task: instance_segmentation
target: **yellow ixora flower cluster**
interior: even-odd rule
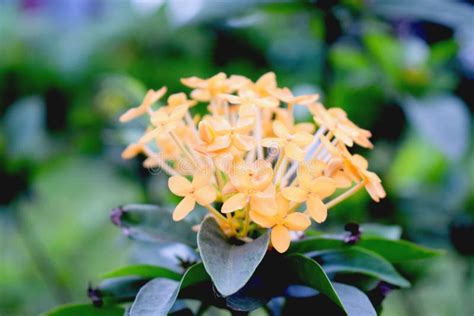
[[[198,204],[208,209],[227,235],[245,240],[255,231],[271,228],[271,243],[277,251],[284,252],[288,249],[291,239],[290,231],[303,231],[309,227],[312,219],[318,223],[325,222],[329,209],[364,187],[375,202],[386,196],[378,175],[368,170],[368,163],[361,155],[351,155],[348,148],[356,144],[371,149],[370,132],[360,128],[348,119],[345,112],[339,108],[326,109],[318,100],[318,95],[295,96],[289,88],[278,88],[275,73],[269,72],[254,82],[245,77],[220,73],[208,79],[193,77],[182,79],[183,84],[192,89],[189,100],[185,93],[172,94],[159,108],[153,109],[153,105],[164,97],[167,88],[148,91],[142,104],[129,110],[119,118],[121,122],[127,122],[139,116],[147,114],[150,120],[149,128],[137,142],[130,145],[123,151],[123,158],[130,159],[142,152],[147,158],[144,162],[145,168],[160,168],[170,175],[169,188],[174,194],[183,198],[174,210],[173,219],[179,221],[186,217]],[[295,106],[306,106],[314,117],[314,123],[296,123],[293,114]],[[207,104],[208,113],[202,117],[192,115],[190,109],[200,103]]]

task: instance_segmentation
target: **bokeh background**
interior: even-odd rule
[[[402,226],[404,238],[426,245],[446,249],[446,255],[436,260],[401,267],[403,272],[415,284],[412,289],[396,292],[386,299],[382,316],[445,315],[474,315],[474,155],[472,118],[474,110],[474,7],[472,1],[426,0],[323,0],[319,1],[187,0],[0,0],[0,316],[35,315],[61,303],[74,301],[85,302],[88,283],[97,281],[100,274],[125,263],[130,258],[131,246],[109,220],[109,209],[124,203],[150,202],[162,205],[173,203],[161,174],[153,175],[140,167],[140,159],[126,162],[120,159],[120,151],[140,133],[137,125],[118,126],[117,117],[128,107],[137,105],[147,89],[167,85],[170,91],[180,91],[179,78],[193,75],[207,77],[221,71],[256,78],[270,70],[276,72],[280,85],[290,87],[299,94],[318,92],[326,105],[343,107],[357,124],[373,131],[375,150],[366,153],[373,170],[381,175],[389,197],[378,204],[372,203],[365,192],[336,208],[322,229],[340,229],[347,221],[370,222]]]

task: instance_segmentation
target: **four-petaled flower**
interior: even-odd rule
[[[273,170],[270,163],[262,160],[258,160],[250,164],[241,163],[234,166],[230,173],[230,181],[227,186],[223,189],[223,194],[234,194],[223,203],[222,210],[223,213],[230,213],[242,209],[249,204],[250,210],[258,210],[261,214],[273,215],[276,213],[275,204],[275,187],[272,183],[273,174]]]
[[[302,161],[305,157],[305,152],[303,148],[312,142],[313,136],[308,133],[303,131],[292,134],[284,124],[278,121],[273,122],[273,131],[277,137],[271,137],[263,139],[262,144],[265,147],[273,147],[284,148],[284,152],[286,156],[297,161]]]
[[[336,189],[336,185],[334,180],[328,177],[322,175],[321,170],[310,170],[307,168],[299,168],[297,178],[298,186],[291,186],[282,189],[281,193],[288,200],[299,203],[306,202],[307,211],[316,222],[321,223],[325,221],[327,217],[327,208],[323,201],[327,197],[328,197],[334,193]]]
[[[148,91],[142,103],[138,107],[132,108],[120,116],[119,120],[122,122],[127,122],[132,120],[148,112],[152,105],[164,96],[167,90],[167,87],[163,87],[157,91],[151,90]]]
[[[289,247],[291,240],[290,231],[302,231],[307,229],[311,224],[310,220],[306,214],[297,212],[289,213],[290,207],[289,201],[279,194],[276,198],[277,211],[274,216],[265,215],[255,210],[250,211],[250,218],[256,223],[262,227],[267,228],[271,228],[271,241],[274,248],[281,253],[285,252]]]
[[[173,213],[173,220],[179,221],[185,218],[195,207],[196,202],[205,207],[216,200],[216,189],[211,184],[211,175],[209,172],[201,171],[195,173],[191,182],[186,178],[182,176],[173,176],[169,178],[168,185],[172,193],[176,195],[184,198],[176,207]]]

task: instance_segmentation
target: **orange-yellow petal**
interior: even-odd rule
[[[168,183],[169,188],[171,192],[178,196],[184,196],[188,194],[193,190],[193,186],[189,180],[182,176],[173,176],[169,178]]]
[[[291,141],[285,147],[285,154],[290,158],[297,161],[303,161],[305,157],[305,153],[304,150],[299,147],[295,142]]]
[[[275,216],[277,213],[277,204],[274,197],[262,197],[255,194],[251,196],[250,201],[250,209],[253,210],[257,211],[262,214],[268,216]]]
[[[122,153],[122,158],[125,159],[129,159],[133,158],[143,151],[143,145],[139,144],[129,144]]]
[[[255,141],[254,137],[246,135],[236,134],[235,134],[232,139],[233,143],[234,146],[238,149],[242,151],[248,151],[254,148],[255,146]]]
[[[289,134],[289,130],[288,129],[282,122],[278,121],[274,121],[273,124],[273,131],[275,134],[277,136],[281,138],[286,139]]]
[[[173,220],[175,221],[179,221],[183,219],[193,210],[195,206],[195,201],[193,197],[187,196],[177,205],[173,213]]]
[[[198,189],[207,185],[211,182],[211,178],[212,176],[210,172],[210,170],[206,170],[209,168],[204,167],[203,169],[199,170],[194,173],[192,181],[192,185],[194,189]]]
[[[292,186],[284,188],[281,191],[281,193],[287,200],[300,203],[305,201],[307,197],[307,192],[304,190],[298,187]]]
[[[302,213],[295,212],[290,214],[286,217],[284,221],[284,225],[290,230],[297,231],[301,231],[307,229],[311,224],[311,222],[307,215]]]
[[[283,253],[287,251],[289,247],[291,241],[291,237],[287,228],[282,225],[277,225],[272,228],[271,235],[271,241],[273,246],[278,252]]]
[[[250,210],[250,219],[261,227],[264,228],[268,228],[273,227],[276,223],[276,221],[270,216],[262,215],[261,213],[252,210],[251,212]]]
[[[285,142],[283,139],[275,137],[267,137],[269,138],[264,138],[261,143],[263,147],[272,148],[282,148]]]
[[[216,191],[214,187],[210,185],[205,186],[198,189],[194,192],[194,196],[196,200],[199,204],[204,206],[208,205],[216,200]]]
[[[247,203],[248,199],[248,195],[243,193],[237,193],[226,200],[222,206],[221,211],[223,213],[230,213],[240,209],[243,209]]]
[[[312,185],[311,192],[318,195],[321,199],[323,199],[329,196],[334,193],[336,189],[336,185],[334,180],[328,177],[322,176],[317,178],[312,182]]]
[[[316,196],[310,196],[307,201],[307,209],[310,215],[317,223],[321,223],[325,221],[327,217],[327,208],[323,202],[322,203],[321,199]]]

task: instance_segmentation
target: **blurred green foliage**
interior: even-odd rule
[[[220,71],[245,75],[254,79],[269,70],[276,71],[280,84],[300,93],[319,92],[325,105],[343,107],[355,122],[373,131],[376,147],[368,154],[373,169],[381,175],[390,197],[376,205],[362,193],[335,209],[325,229],[336,229],[347,221],[376,222],[402,225],[407,239],[449,249],[448,255],[431,266],[420,270],[406,268],[407,277],[416,282],[414,289],[398,293],[387,300],[383,315],[471,315],[474,309],[472,303],[474,266],[472,252],[458,252],[473,235],[474,205],[473,111],[472,86],[474,76],[473,43],[474,7],[466,2],[432,0],[412,1],[241,1],[237,4],[215,1],[60,1],[26,1],[0,1],[0,175],[2,191],[0,213],[0,315],[25,315],[36,314],[64,301],[86,301],[85,290],[94,277],[126,260],[128,244],[108,222],[108,210],[122,203],[149,202],[168,204],[174,200],[163,189],[163,178],[141,169],[139,161],[123,162],[119,154],[125,144],[135,139],[142,122],[118,127],[117,118],[125,109],[138,103],[147,89],[167,85],[170,91],[180,91],[179,78],[193,75],[206,77]]]

